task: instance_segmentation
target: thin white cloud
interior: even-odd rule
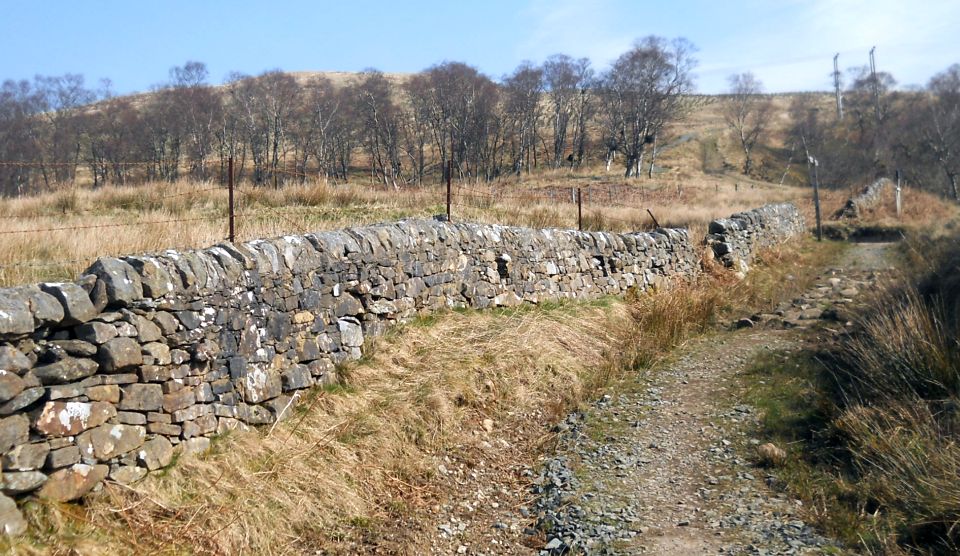
[[[518,58],[541,60],[552,54],[563,53],[575,57],[588,57],[596,67],[603,67],[629,48],[635,36],[614,32],[612,23],[622,16],[613,0],[534,0],[522,11],[521,16],[530,22],[530,31],[526,38],[517,45]]]

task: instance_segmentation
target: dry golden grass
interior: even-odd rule
[[[210,246],[227,238],[227,191],[213,183],[184,181],[173,184],[157,182],[134,187],[66,188],[34,197],[0,200],[0,285],[74,278],[98,257]],[[576,228],[577,208],[571,201],[569,189],[579,187],[583,190],[585,229],[620,231],[652,229],[648,207],[663,227],[692,227],[694,235],[702,235],[709,220],[770,202],[791,201],[804,205],[804,190],[747,180],[736,176],[672,175],[626,182],[615,174],[554,171],[494,184],[454,183],[453,220],[539,227]],[[310,181],[304,185],[288,185],[280,189],[243,187],[236,192],[237,238],[242,241],[293,233],[332,229],[413,217],[424,218],[445,212],[445,187],[437,185],[396,191],[367,183],[331,184]]]

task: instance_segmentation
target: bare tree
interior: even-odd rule
[[[509,130],[512,155],[511,171],[518,176],[525,167],[528,174],[537,163],[536,149],[539,136],[538,130],[541,117],[541,99],[544,88],[543,70],[524,61],[511,75],[505,78],[503,84],[504,98],[503,115]]]
[[[498,120],[499,92],[495,84],[475,68],[460,62],[445,62],[422,72],[423,80],[415,89],[408,89],[408,93],[420,97],[416,101],[429,117],[429,126],[440,164],[452,161],[458,175],[463,176],[473,173],[482,174],[488,179],[499,174],[499,160],[502,144],[502,131]],[[444,167],[442,177],[446,176]]]
[[[372,175],[378,180],[395,188],[399,187],[398,181],[402,180],[400,152],[401,138],[401,110],[394,100],[393,87],[380,71],[367,70],[359,83],[351,87],[357,103],[358,113],[362,122],[362,142],[366,149],[370,158]]]
[[[191,172],[200,179],[208,178],[207,162],[214,149],[214,143],[223,108],[222,97],[207,84],[208,72],[205,64],[189,60],[184,66],[171,68],[170,72],[172,89],[171,95],[178,117],[182,119],[184,138],[187,144],[187,153],[192,163]]]
[[[35,79],[35,89],[44,126],[38,130],[43,136],[38,140],[41,147],[40,163],[45,185],[50,186],[54,180],[61,183],[73,181],[77,168],[81,161],[82,107],[95,99],[95,94],[84,86],[84,76],[77,74],[66,74],[62,76],[44,77],[39,75]]]
[[[923,129],[924,140],[947,179],[949,190],[955,200],[960,201],[960,186],[957,181],[960,176],[960,64],[954,64],[944,71],[934,76],[927,87],[932,97],[927,115],[927,124]]]
[[[726,123],[735,133],[739,141],[745,157],[743,173],[748,176],[752,169],[752,153],[754,148],[766,131],[772,115],[772,102],[769,96],[763,94],[762,83],[754,77],[753,73],[748,72],[729,76],[730,87],[729,95],[725,100],[723,108],[723,116]]]
[[[544,65],[544,78],[550,101],[550,117],[553,136],[552,163],[555,168],[560,168],[568,158],[572,164],[575,158],[582,161],[585,135],[585,119],[587,115],[587,89],[593,73],[588,59],[584,58],[576,60],[566,55],[558,54],[548,58]],[[570,159],[566,154],[571,121],[574,129],[573,133]]]
[[[625,156],[625,177],[640,176],[645,151],[656,135],[665,125],[683,116],[685,106],[682,98],[693,90],[691,72],[695,65],[693,45],[684,39],[667,40],[660,37],[650,36],[636,42],[633,48],[619,57],[603,77],[601,89],[602,100],[607,116],[608,128],[607,132],[608,150],[621,150]]]

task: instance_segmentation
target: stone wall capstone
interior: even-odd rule
[[[214,246],[201,250],[99,259],[76,282],[48,283],[0,289],[0,491],[9,496],[31,493],[61,501],[78,499],[106,478],[125,483],[141,480],[147,472],[169,465],[176,451],[197,452],[208,448],[210,435],[273,422],[285,415],[303,389],[336,381],[337,364],[360,356],[367,339],[417,315],[443,308],[512,306],[549,300],[594,298],[649,287],[674,278],[693,278],[700,270],[701,244],[691,240],[686,230],[663,229],[648,233],[582,232],[420,220]],[[753,251],[802,230],[802,220],[791,206],[766,207],[711,224],[713,251],[749,259]]]

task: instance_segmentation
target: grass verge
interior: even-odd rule
[[[960,550],[960,447],[960,348],[958,344],[960,296],[960,252],[955,239],[909,241],[903,252],[909,271],[868,304],[857,321],[855,330],[837,341],[755,363],[750,397],[763,408],[763,433],[790,451],[787,465],[778,473],[789,490],[805,502],[815,520],[829,533],[870,553],[957,554]]]

